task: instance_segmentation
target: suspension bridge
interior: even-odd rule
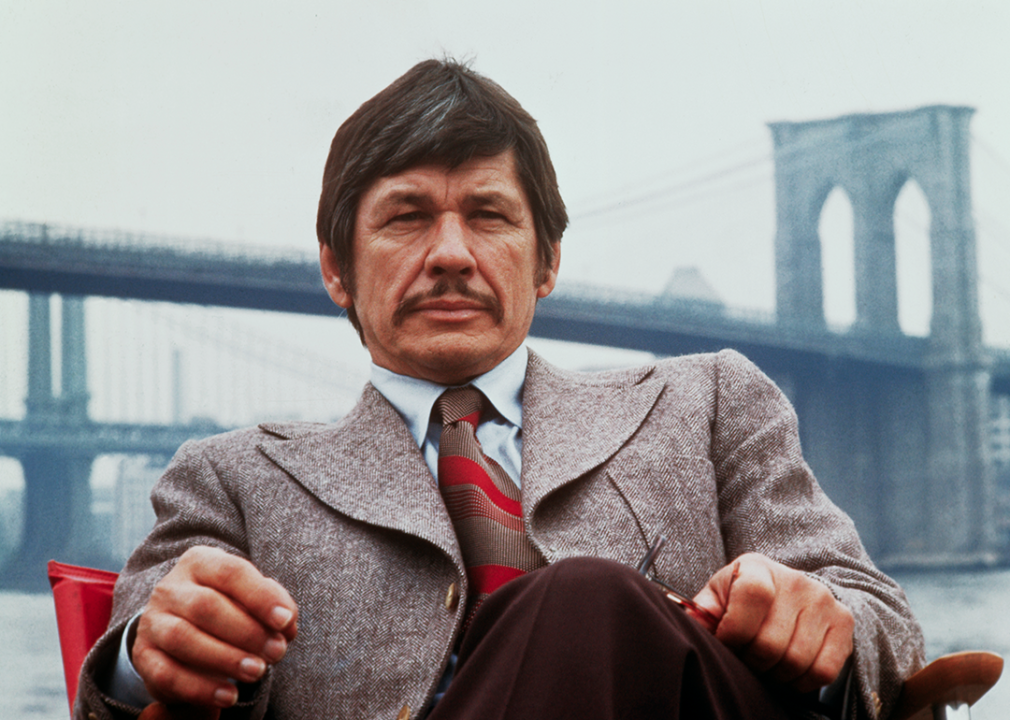
[[[776,313],[730,309],[718,303],[590,286],[563,285],[538,307],[532,335],[669,355],[736,347],[757,362],[788,393],[800,416],[806,456],[830,496],[852,515],[870,552],[884,565],[934,566],[995,563],[1005,555],[1007,508],[1002,508],[996,475],[1010,395],[1010,353],[982,344],[974,224],[967,181],[968,108],[937,106],[901,113],[849,116],[821,122],[772,124],[779,225],[776,237]],[[35,586],[41,563],[52,557],[107,566],[113,564],[93,526],[88,476],[96,457],[108,453],[169,455],[182,441],[269,416],[278,398],[306,397],[302,416],[330,420],[354,401],[365,372],[305,349],[279,347],[263,329],[224,321],[207,326],[185,318],[193,305],[268,310],[332,318],[338,313],[322,289],[315,258],[284,252],[240,250],[216,243],[10,222],[0,229],[0,286],[11,291],[3,324],[23,323],[27,350],[23,383],[7,380],[0,405],[0,453],[19,460],[24,476],[24,527],[18,548],[4,567],[3,584]],[[893,209],[896,194],[911,179],[924,189],[931,213],[933,313],[928,337],[902,334],[897,318]],[[825,322],[818,217],[830,190],[843,187],[853,203],[856,319],[843,333]],[[216,373],[185,372],[184,347],[220,356]],[[140,344],[143,372],[121,366],[126,341]],[[151,301],[135,311],[116,298]],[[197,375],[204,386],[185,387]],[[91,386],[108,388],[100,398]]]

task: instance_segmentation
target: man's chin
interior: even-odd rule
[[[419,357],[420,363],[429,374],[429,378],[441,384],[461,384],[493,368],[507,356],[500,346],[489,346],[485,339],[465,335],[461,337],[442,337],[437,339],[443,342],[432,342]]]

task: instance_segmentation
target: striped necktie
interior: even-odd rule
[[[447,508],[454,525],[467,571],[470,590],[466,625],[482,601],[496,589],[510,580],[546,565],[544,558],[528,539],[523,525],[520,490],[501,466],[483,453],[476,435],[476,430],[485,401],[483,394],[474,387],[448,389],[435,403],[442,420],[438,464],[438,481]]]

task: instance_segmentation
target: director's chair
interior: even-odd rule
[[[957,720],[970,717],[970,708],[999,680],[1004,662],[1000,656],[990,652],[972,651],[941,656],[906,680],[897,706],[889,720]],[[111,613],[113,587],[117,577],[116,573],[49,561],[48,573],[53,592],[69,702],[72,710],[77,688],[79,671],[90,648],[106,630]],[[179,720],[198,717],[202,720],[217,720],[219,713],[216,709],[168,708],[160,703],[154,703],[142,713],[139,720]]]

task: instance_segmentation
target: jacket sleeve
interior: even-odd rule
[[[112,615],[109,628],[88,654],[82,667],[74,709],[74,720],[136,717],[142,709],[126,705],[106,695],[103,690],[118,653],[123,634],[131,618],[142,611],[156,583],[173,568],[179,557],[190,547],[203,545],[216,547],[241,557],[247,557],[244,527],[239,506],[221,481],[214,462],[207,456],[208,441],[190,441],[182,446],[154,488],[151,497],[157,518],[154,529],[128,560],[115,586]],[[254,685],[240,686],[240,703],[222,714],[222,720],[230,718],[262,718],[265,713],[270,683],[269,669],[264,679]]]
[[[790,567],[805,572],[825,583],[855,617],[852,695],[849,700],[850,718],[886,717],[896,701],[903,679],[922,666],[924,655],[922,634],[901,588],[873,565],[860,541],[852,520],[825,496],[802,456],[795,412],[779,389],[751,363],[734,351],[722,351],[716,361],[716,408],[712,431],[712,453],[719,490],[719,510],[727,556],[733,558],[747,552],[758,552]]]

